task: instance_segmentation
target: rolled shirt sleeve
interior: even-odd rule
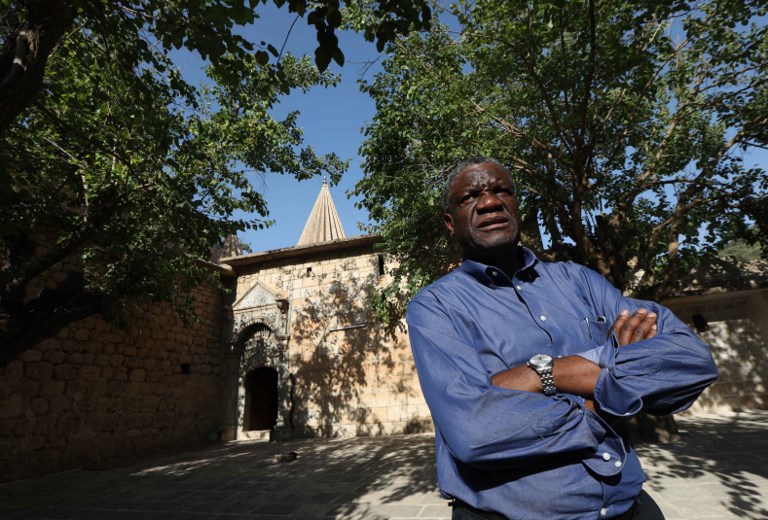
[[[595,272],[582,267],[581,278],[593,298],[593,304],[613,320],[625,309],[631,313],[640,308],[656,313],[658,330],[655,337],[621,347],[613,336],[605,344],[589,353],[603,369],[595,386],[595,400],[603,411],[619,416],[631,416],[643,410],[653,414],[673,414],[688,408],[708,385],[717,380],[718,372],[709,347],[668,309],[654,302],[627,298]]]

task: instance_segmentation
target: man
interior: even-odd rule
[[[444,191],[445,225],[460,246],[464,258],[460,267],[418,293],[408,307],[407,318],[410,339],[421,385],[435,425],[438,480],[442,495],[454,501],[453,519],[537,519],[664,518],[642,487],[645,476],[631,446],[624,420],[642,410],[657,414],[671,414],[687,408],[718,375],[709,349],[664,306],[626,298],[597,273],[573,263],[539,261],[531,251],[519,245],[520,217],[509,171],[491,158],[474,158],[459,164],[449,178]]]

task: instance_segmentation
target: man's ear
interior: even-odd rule
[[[446,227],[449,231],[451,237],[454,237],[454,229],[452,215],[448,212],[447,211],[444,215],[444,223]]]

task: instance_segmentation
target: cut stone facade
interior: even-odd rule
[[[401,332],[390,338],[372,318],[370,300],[374,290],[390,282],[384,259],[373,250],[376,237],[366,236],[246,256],[225,260],[238,273],[235,300],[231,310],[232,337],[229,349],[232,354],[227,394],[237,398],[229,403],[225,437],[238,439],[259,436],[259,430],[250,426],[256,413],[265,413],[254,409],[247,381],[254,369],[270,368],[277,373],[275,390],[277,405],[273,436],[280,438],[291,436],[339,437],[425,431],[432,429],[429,412],[423,399],[405,334]]]
[[[106,466],[141,457],[193,447],[207,441],[258,438],[284,439],[296,436],[338,437],[430,431],[431,419],[423,399],[404,330],[389,335],[372,319],[370,299],[375,289],[389,283],[385,259],[374,251],[377,236],[345,238],[325,182],[301,245],[291,248],[228,258],[220,268],[229,293],[202,286],[193,294],[199,321],[184,325],[169,305],[146,303],[128,317],[128,326],[122,329],[94,316],[73,323],[0,370],[0,481],[15,480],[73,468]],[[44,283],[55,284],[81,268],[75,258],[71,263],[62,263]]]
[[[225,278],[233,290],[227,296],[209,287],[195,292],[197,322],[185,325],[169,306],[147,303],[131,316],[126,330],[94,317],[79,320],[0,370],[0,481],[20,479],[72,468],[108,466],[139,457],[171,452],[211,441],[255,438],[340,437],[431,431],[432,423],[423,398],[404,330],[391,337],[372,319],[370,299],[374,290],[390,282],[385,259],[373,250],[378,237],[365,236],[227,259],[232,269]]]
[[[663,303],[692,328],[706,342],[711,346],[714,358],[720,371],[720,377],[695,403],[693,409],[709,411],[751,409],[766,409],[768,405],[768,289],[762,288],[692,296],[667,300]]]

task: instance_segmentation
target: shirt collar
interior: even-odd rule
[[[492,287],[499,286],[507,286],[512,285],[512,281],[501,269],[476,261],[468,259],[463,259],[459,269],[467,274],[471,276],[484,285]],[[523,267],[517,272],[520,273],[532,267],[539,261],[534,253],[529,249],[525,247],[521,247],[523,254]]]

